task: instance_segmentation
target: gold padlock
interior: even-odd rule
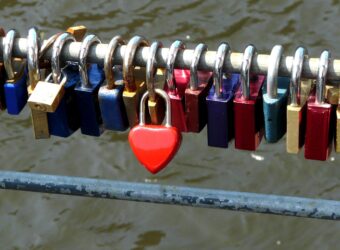
[[[159,97],[155,92],[156,84],[156,80],[157,74],[163,74],[164,77],[163,72],[155,67],[156,55],[158,48],[162,47],[162,43],[156,41],[151,44],[146,66],[146,82],[148,93],[149,98],[147,103],[150,116],[151,123],[157,125],[161,124],[163,121],[165,113],[165,106],[164,99]],[[163,86],[156,86],[161,88]],[[163,79],[163,83],[165,82]]]
[[[129,123],[129,126],[132,127],[138,124],[138,116],[140,99],[146,90],[145,76],[145,72],[143,68],[140,68],[141,72],[144,71],[144,77],[137,81],[134,74],[138,74],[135,69],[133,62],[136,50],[140,46],[148,46],[149,44],[147,40],[140,36],[134,36],[128,43],[125,49],[123,61],[123,81],[125,87],[123,93],[123,99],[124,105],[126,110]]]
[[[54,83],[50,82],[52,77],[52,73],[43,81],[39,81],[36,86],[28,100],[29,107],[35,110],[47,112],[55,112],[65,92],[64,87],[65,82],[66,84],[67,79],[66,75],[62,74],[61,79],[59,79],[60,83]]]
[[[29,78],[29,83],[28,92],[30,96],[36,85],[41,78],[40,74],[39,63],[39,52],[38,54],[39,46],[39,36],[37,28],[34,27],[29,30],[27,39],[28,43],[27,50],[28,48],[27,58]],[[36,139],[46,139],[50,137],[47,115],[46,112],[41,111],[37,110],[31,109],[31,117],[34,135]]]
[[[339,93],[340,89],[339,86],[336,86],[326,85],[325,98],[326,99],[328,103],[332,104],[332,105],[335,110],[336,127],[335,130],[335,150],[336,152],[340,152],[340,107],[339,103],[340,103],[339,97]]]
[[[336,152],[340,153],[340,105],[339,103],[337,108],[336,115],[336,128],[335,149]]]
[[[286,148],[287,152],[297,154],[299,150],[304,144],[304,139],[306,124],[306,102],[312,87],[312,80],[301,80],[301,74],[303,62],[306,55],[306,50],[302,47],[298,47],[295,53],[292,70],[291,82],[290,99],[290,103],[287,107],[287,125]]]
[[[339,101],[339,87],[337,86],[326,85],[325,98],[327,101],[329,103],[333,105],[338,105]]]

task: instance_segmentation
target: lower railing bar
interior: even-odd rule
[[[340,201],[315,199],[298,197],[271,195],[210,189],[174,186],[116,181],[100,179],[77,177],[51,175],[31,173],[0,171],[0,189],[7,189],[69,195],[135,201],[188,206],[196,207],[213,208],[249,212],[291,216],[313,218],[317,219],[340,220]]]

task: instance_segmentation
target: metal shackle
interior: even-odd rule
[[[13,79],[15,78],[15,74],[12,63],[12,54],[14,42],[15,38],[19,38],[20,36],[20,34],[14,29],[10,29],[6,34],[5,38],[3,38],[3,56],[4,66],[7,73],[8,79]]]
[[[115,86],[114,74],[112,68],[113,70],[113,57],[114,53],[118,46],[119,45],[124,45],[126,44],[124,40],[121,36],[117,35],[118,36],[113,37],[108,45],[107,50],[105,54],[104,61],[104,72],[107,84],[107,88],[109,89],[113,89]]]
[[[60,82],[57,83],[61,85],[61,86],[65,85],[65,84],[67,81],[67,76],[62,70],[61,73]],[[50,82],[53,77],[53,73],[51,72],[45,79],[44,81],[46,82]]]
[[[300,100],[301,80],[301,76],[304,59],[308,58],[308,50],[301,46],[296,49],[294,56],[292,68],[291,80],[290,89],[290,93],[291,105],[295,106],[299,106],[300,104]]]
[[[125,51],[123,61],[123,78],[126,90],[130,92],[136,91],[137,87],[135,83],[134,70],[134,59],[137,48],[143,46],[149,46],[149,42],[144,37],[140,36],[133,36],[129,41],[125,49]]]
[[[223,72],[222,72],[225,59],[229,54],[231,49],[228,43],[223,42],[223,43],[220,44],[217,50],[215,60],[213,74],[213,82],[215,89],[215,97],[220,98],[222,97],[222,88]]]
[[[85,37],[82,42],[81,47],[79,54],[79,69],[81,77],[81,83],[82,87],[86,88],[90,86],[87,69],[87,57],[89,50],[92,44],[101,43],[101,41],[96,35],[92,34],[90,34]]]
[[[267,80],[267,94],[269,98],[273,99],[277,98],[278,80],[278,72],[281,59],[281,58],[283,54],[283,49],[282,45],[275,45],[271,51],[271,52],[268,63]]]
[[[321,104],[324,102],[325,94],[325,89],[327,74],[331,54],[328,50],[324,50],[321,54],[319,61],[318,74],[317,73],[316,86],[316,94],[315,103],[320,104]]]
[[[27,59],[28,69],[29,79],[29,83],[32,89],[34,89],[36,85],[41,79],[40,71],[39,66],[39,52],[40,42],[38,29],[35,27],[33,27],[29,29],[27,39]]]
[[[149,100],[154,101],[155,101],[156,97],[155,86],[155,75],[157,71],[157,67],[156,66],[157,63],[156,58],[157,50],[163,46],[162,42],[156,41],[152,43],[150,47],[146,65],[146,80],[147,90],[149,94]]]
[[[157,88],[155,90],[156,94],[160,95],[165,101],[166,106],[165,115],[165,125],[166,127],[170,127],[172,126],[171,117],[171,110],[170,99],[166,92],[164,90]],[[148,92],[145,92],[141,99],[140,105],[140,109],[139,120],[140,120],[139,125],[141,125],[141,126],[145,125],[145,103],[148,97]]]
[[[190,85],[189,85],[191,90],[197,90],[199,86],[198,71],[197,69],[202,53],[207,51],[207,45],[203,43],[201,43],[197,45],[194,51],[190,67]]]
[[[177,55],[179,50],[184,50],[185,48],[185,44],[184,42],[180,40],[176,40],[176,41],[172,43],[169,49],[169,50],[166,62],[166,77],[165,77],[168,88],[171,91],[175,91],[176,89],[176,83],[174,77],[174,66]]]
[[[61,79],[60,80],[61,74],[60,59],[60,55],[64,45],[65,45],[66,42],[71,41],[76,41],[73,35],[67,32],[66,32],[58,36],[53,45],[52,52],[51,60],[52,76],[54,83],[59,83]]]
[[[241,66],[240,76],[240,80],[242,88],[242,97],[244,100],[248,100],[250,96],[250,69],[252,64],[252,60],[254,56],[256,53],[256,49],[254,45],[250,44],[245,48],[245,49]]]

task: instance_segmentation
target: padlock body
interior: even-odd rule
[[[13,80],[7,80],[5,84],[4,85],[4,90],[6,102],[7,110],[8,114],[15,115],[19,114],[26,104],[27,102],[28,97],[27,84],[27,71],[24,69],[21,70],[24,72],[19,73],[17,73],[21,75],[19,77]]]
[[[49,127],[49,131],[51,135],[62,137],[68,137],[80,127],[80,118],[76,100],[76,95],[74,90],[76,85],[80,83],[80,78],[78,70],[75,70],[70,67],[68,67],[62,71],[67,75],[67,81],[64,86],[65,93],[60,102],[55,112],[47,114]]]
[[[278,77],[278,82],[277,97],[273,99],[269,97],[266,91],[266,86],[263,87],[263,109],[265,125],[265,135],[266,141],[270,143],[274,143],[281,139],[286,132],[286,128],[287,122],[286,123],[287,114],[286,116],[287,105],[289,93],[289,89],[290,79],[287,77]]]
[[[48,123],[47,113],[45,112],[32,109],[31,112],[31,118],[33,126],[33,130],[35,138],[36,139],[46,139],[50,138]]]
[[[234,137],[233,102],[234,95],[236,90],[238,86],[238,82],[239,74],[233,74],[228,78],[224,78],[222,82],[222,97],[215,97],[215,90],[214,86],[212,86],[206,99],[207,111],[207,128],[208,146],[216,147],[227,148],[230,140]]]
[[[288,105],[287,108],[287,134],[286,138],[287,142],[286,145],[288,154],[289,153],[293,153],[297,154],[298,153],[300,148],[304,145],[305,139],[306,122],[307,108],[307,103],[305,103],[302,107],[300,106],[295,107],[297,106]]]
[[[145,93],[146,89],[146,85],[145,81],[136,81],[137,88],[136,91],[129,91],[125,89],[123,92],[123,100],[128,120],[130,128],[131,128],[138,124],[139,122],[139,110],[140,100],[143,94]]]
[[[254,151],[259,145],[263,136],[264,132],[263,125],[264,127],[263,107],[262,90],[262,86],[265,80],[265,76],[261,75],[253,76],[250,80],[250,95],[248,100],[245,100],[242,96],[242,88],[240,85],[235,95],[234,101],[235,137],[235,148],[243,150],[247,150]]]
[[[165,103],[163,99],[158,96],[156,96],[155,100],[148,100],[147,104],[150,117],[150,122],[155,125],[159,125],[162,124],[163,121],[165,116]]]
[[[104,126],[104,128],[108,130],[119,131],[125,131],[129,126],[122,95],[124,90],[124,85],[121,84],[116,86],[114,89],[108,89],[106,85],[101,87],[98,94],[100,108]]]
[[[98,96],[98,92],[100,87],[104,80],[104,73],[102,69],[96,64],[92,64],[88,71],[89,82],[89,86],[85,87],[80,84],[75,87],[76,98],[77,106],[79,111],[80,117],[80,123],[81,133],[86,135],[95,136],[100,136],[103,131],[102,119],[99,105]]]
[[[306,120],[307,110],[307,100],[310,93],[312,89],[312,79],[303,79],[300,83],[300,93],[297,93],[298,103],[294,104],[289,104],[287,107],[287,126],[286,145],[286,149],[288,153],[292,153],[297,154],[300,148],[304,145],[305,139]]]
[[[307,110],[307,122],[306,129],[305,146],[305,150],[304,154],[306,159],[325,161],[328,157],[331,151],[331,144],[333,133],[331,125],[332,121],[332,105],[327,103],[319,104],[315,104],[315,93],[308,99]]]
[[[145,166],[151,173],[155,174],[163,169],[170,161],[174,156],[178,150],[180,146],[182,138],[180,133],[176,127],[170,126],[170,127],[159,125],[138,125],[130,130],[129,135],[129,142],[132,150],[141,164]]]
[[[171,108],[171,114],[172,126],[176,127],[180,132],[188,132],[188,128],[187,128],[185,112],[184,107],[184,99],[182,94],[181,96],[177,90],[173,91],[168,90],[167,93],[169,95]]]
[[[190,81],[190,70],[184,69],[174,69],[174,77],[176,85],[177,90],[180,96],[184,96],[185,91],[188,86],[188,85]]]
[[[4,85],[6,82],[6,73],[4,65],[1,61],[0,63],[0,110],[5,110],[7,108],[6,103],[5,93],[4,89]]]
[[[340,151],[340,105],[338,105],[336,112],[336,129],[335,146],[335,150],[338,154]]]
[[[199,81],[198,90],[192,90],[188,87],[185,91],[185,105],[186,121],[188,132],[192,132],[199,133],[203,129],[207,122],[207,111],[206,98],[213,83],[212,74],[208,71],[207,77],[203,78],[198,77]]]

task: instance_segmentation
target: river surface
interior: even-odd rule
[[[0,191],[0,249],[340,249],[340,224],[336,222],[248,213],[97,199],[12,191]],[[85,136],[77,132],[71,138],[63,139],[54,137],[49,140],[36,141],[33,137],[29,109],[25,108],[19,117],[10,116],[5,112],[0,113],[0,145],[1,169],[78,176],[104,178],[129,181],[221,189],[340,200],[340,156],[333,153],[327,162],[305,161],[302,151],[299,155],[286,154],[285,139],[275,144],[269,144],[263,141],[257,152],[244,152],[233,149],[216,149],[207,146],[206,129],[199,134],[183,134],[183,143],[177,155],[168,167],[158,175],[152,176],[140,166],[131,151],[127,139],[127,133],[106,132],[99,138]],[[101,0],[93,1],[24,1],[2,0],[0,6],[1,25],[6,29],[15,28],[25,37],[30,26],[36,25],[48,36],[69,26],[79,24],[87,26],[90,32],[98,35],[106,43],[115,35],[120,34],[127,39],[139,33],[152,41],[158,39],[167,45],[176,39],[185,39],[190,49],[199,42],[204,42],[214,51],[220,42],[227,41],[234,51],[241,51],[249,43],[255,44],[259,51],[268,53],[274,44],[283,44],[287,54],[292,54],[298,45],[306,45],[312,57],[319,57],[322,49],[329,48],[335,58],[340,58],[340,22],[339,1],[292,1],[258,1],[254,0],[242,1],[105,1]]]

